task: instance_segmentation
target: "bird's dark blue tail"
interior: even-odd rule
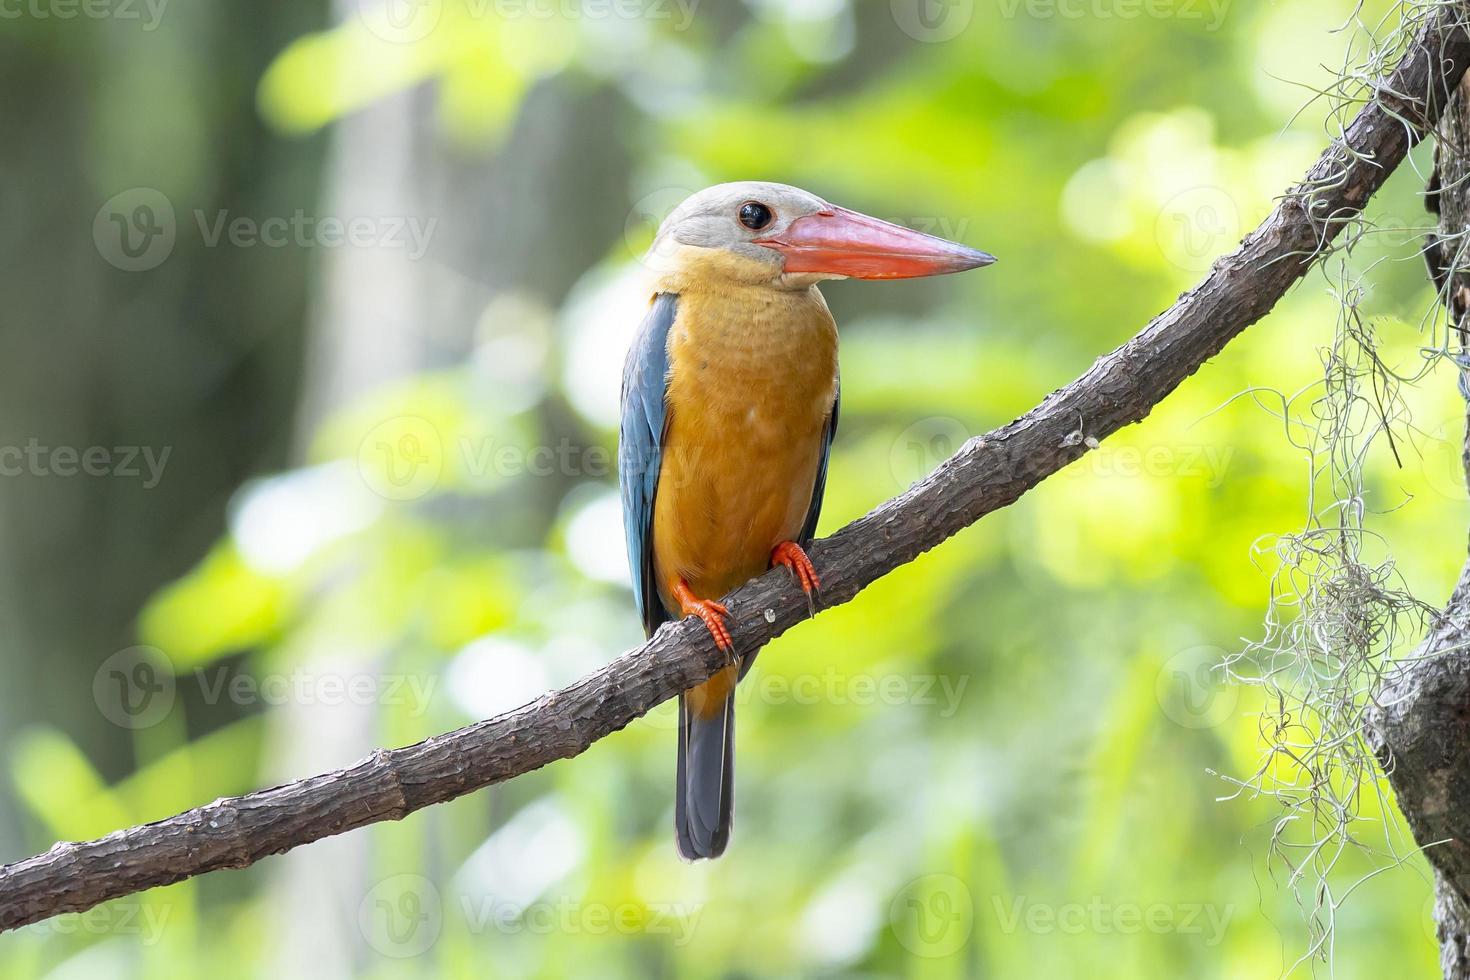
[[[723,710],[707,717],[696,716],[689,706],[687,696],[680,695],[680,721],[678,749],[675,823],[678,848],[684,858],[690,860],[716,857],[723,853],[729,840],[732,818],[733,794],[734,694],[732,689],[724,701]]]

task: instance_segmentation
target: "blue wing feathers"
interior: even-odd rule
[[[660,293],[655,298],[629,350],[624,369],[618,463],[626,541],[634,593],[648,636],[671,617],[659,598],[652,551],[652,523],[661,463],[662,444],[667,423],[667,389],[669,368],[668,337],[677,316],[677,294]],[[838,421],[840,405],[840,390],[824,430],[820,459],[811,500],[798,542],[806,547],[814,537],[823,501],[830,451]]]
[[[814,484],[812,499],[797,543],[806,548],[814,538],[823,502],[830,452],[838,422],[840,407],[840,383],[824,433],[820,459]]]
[[[662,444],[667,418],[666,392],[669,363],[667,348],[668,336],[677,314],[677,295],[668,293],[657,294],[635,338],[625,362],[622,392],[622,411],[618,461],[625,532],[634,593],[648,636],[670,617],[660,601],[653,566],[652,537],[653,512],[661,461]]]

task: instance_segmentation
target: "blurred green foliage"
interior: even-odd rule
[[[471,353],[350,394],[277,471],[255,467],[234,495],[219,540],[137,612],[138,656],[169,673],[172,708],[147,726],[113,729],[131,750],[133,772],[111,779],[59,723],[29,725],[4,752],[30,848],[97,834],[453,729],[578,677],[641,639],[624,578],[612,459],[620,351],[638,316],[638,252],[682,193],[722,179],[773,178],[995,252],[995,269],[939,282],[827,286],[843,334],[844,409],[821,528],[826,534],[904,489],[967,438],[1013,418],[1135,332],[1257,221],[1323,146],[1323,104],[1292,116],[1349,43],[1354,2],[916,4],[829,0],[684,8],[672,3],[557,5],[555,17],[465,0],[436,0],[295,31],[256,74],[263,154],[412,90],[426,120],[418,134],[476,165],[537,134],[538,90],[616,90],[629,220],[573,227],[599,260],[554,304],[512,295],[486,304]],[[575,759],[472,797],[254,867],[181,884],[6,936],[0,977],[344,975],[375,976],[1273,976],[1291,968],[1310,940],[1283,866],[1266,860],[1275,804],[1233,791],[1262,758],[1258,692],[1220,684],[1208,668],[1261,632],[1275,535],[1303,526],[1311,461],[1287,435],[1279,392],[1311,391],[1339,314],[1331,276],[1314,273],[1276,310],[1138,425],[994,516],[773,645],[742,690],[736,838],[722,861],[690,867],[677,861],[671,833],[674,716],[668,705]],[[1445,370],[1408,392],[1418,427],[1398,464],[1379,446],[1368,461],[1371,518],[1417,596],[1438,603],[1461,565],[1466,496],[1457,469],[1461,402]],[[1336,975],[1432,975],[1435,957],[1425,866],[1413,859],[1359,886],[1336,913]],[[1408,232],[1365,239],[1348,268],[1371,271],[1363,304],[1396,367],[1417,369],[1433,297]],[[1423,150],[1373,205],[1386,227],[1422,226]],[[166,11],[153,42],[163,65],[182,55],[194,29],[183,9]],[[188,98],[148,61],[119,68],[131,88]],[[1365,811],[1361,836],[1371,843],[1407,840],[1396,814]],[[1349,851],[1336,893],[1391,859]],[[46,23],[24,43],[115,25]],[[325,677],[365,682],[366,700],[337,694]],[[305,906],[285,897],[307,878],[323,882]]]

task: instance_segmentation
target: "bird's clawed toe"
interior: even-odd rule
[[[820,582],[815,567],[803,549],[793,541],[786,541],[779,544],[773,551],[771,557],[772,565],[783,565],[790,570],[809,598],[820,589]]]
[[[700,598],[694,595],[687,583],[681,579],[674,588],[674,596],[680,604],[682,613],[686,616],[695,616],[701,620],[709,631],[718,648],[733,657],[735,650],[733,640],[725,621],[730,614],[727,606],[717,601]]]

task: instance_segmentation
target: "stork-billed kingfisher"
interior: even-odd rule
[[[675,824],[679,853],[690,860],[721,855],[729,840],[733,794],[734,687],[750,667],[755,654],[736,660],[720,597],[776,564],[787,566],[808,595],[819,587],[819,575],[805,551],[816,529],[840,405],[836,325],[816,284],[825,279],[898,279],[951,273],[991,264],[992,255],[835,206],[794,186],[762,182],[738,182],[713,186],[686,199],[661,225],[647,260],[655,275],[651,304],[625,361],[618,470],[634,592],[648,636],[666,621],[696,615],[732,664],[680,697]]]

